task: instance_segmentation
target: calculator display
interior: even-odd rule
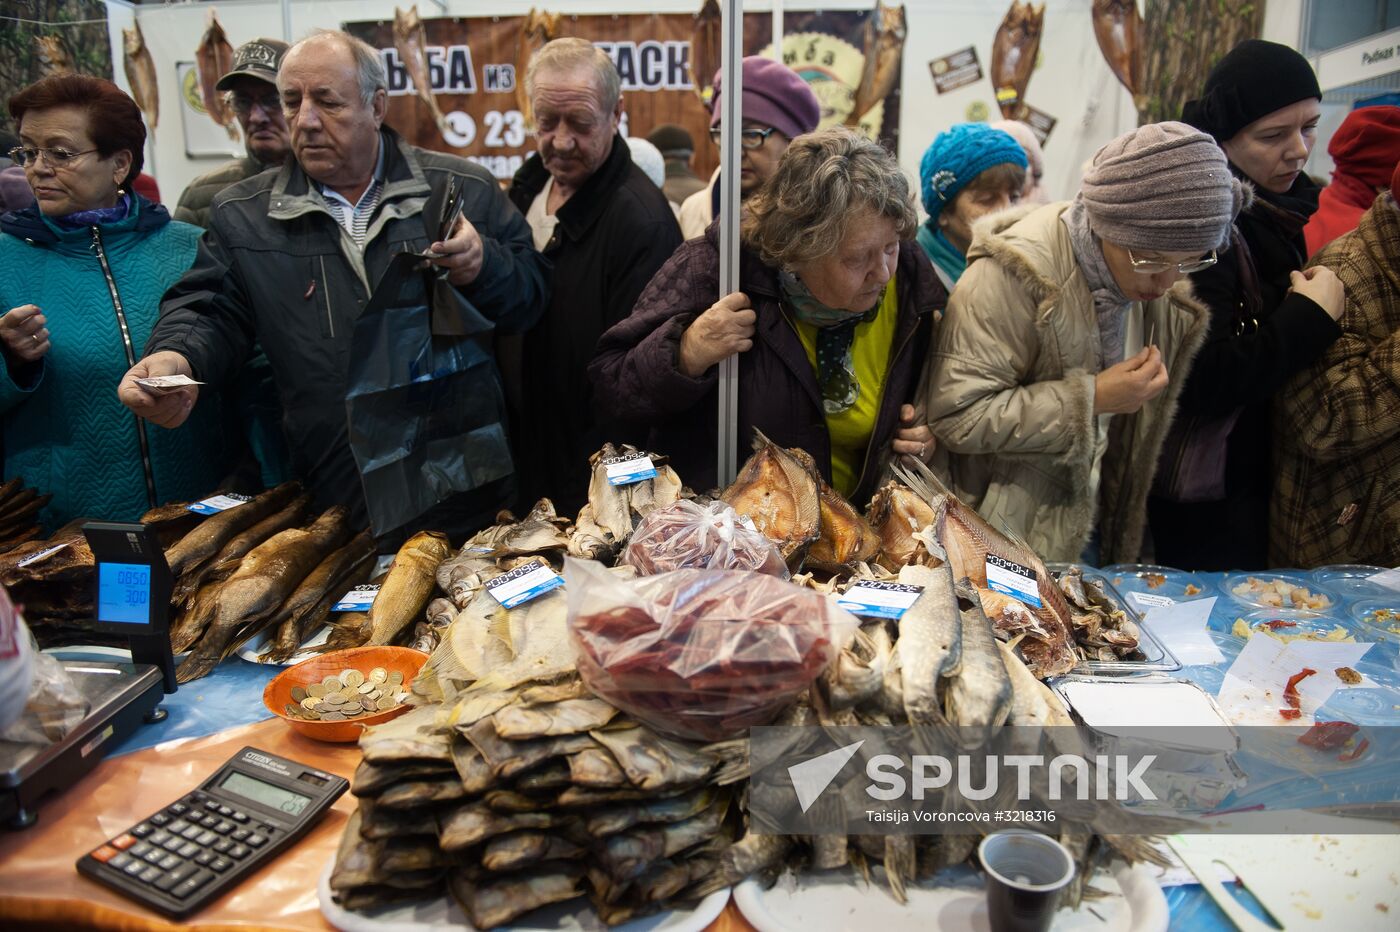
[[[309,797],[295,793],[275,785],[262,782],[237,771],[232,771],[222,782],[221,787],[237,795],[293,816],[300,815],[311,801]]]
[[[97,617],[99,621],[146,625],[150,622],[151,567],[147,564],[99,563],[99,575]]]

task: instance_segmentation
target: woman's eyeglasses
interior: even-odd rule
[[[741,147],[748,149],[756,149],[762,147],[769,135],[776,131],[773,127],[762,129],[750,127],[740,130]],[[718,148],[722,143],[722,129],[717,127],[710,130],[711,139]]]
[[[1158,259],[1139,259],[1134,256],[1131,249],[1126,249],[1128,257],[1134,272],[1147,275],[1156,274],[1174,270],[1183,275],[1200,271],[1215,265],[1218,260],[1217,251],[1213,250],[1207,255],[1195,260],[1177,263],[1173,263]]]
[[[95,148],[75,152],[61,147],[16,147],[8,151],[9,158],[17,165],[23,167],[37,163],[38,159],[42,156],[50,167],[57,170],[70,166],[75,160],[84,155],[99,151]]]

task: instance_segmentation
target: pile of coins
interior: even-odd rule
[[[285,710],[288,717],[316,721],[341,721],[390,710],[407,700],[409,693],[403,687],[403,674],[376,667],[367,674],[352,668],[343,669],[338,675],[328,675],[320,682],[291,688],[291,696],[295,704],[286,704]]]

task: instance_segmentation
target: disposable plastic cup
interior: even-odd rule
[[[1069,851],[1057,841],[1040,833],[1020,829],[999,832],[986,837],[979,846],[979,857],[987,877],[987,898],[989,922],[992,932],[1043,932],[1049,928],[1054,918],[1062,892],[1075,875],[1075,864]]]

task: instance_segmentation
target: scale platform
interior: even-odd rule
[[[106,750],[134,733],[148,717],[153,717],[164,695],[161,669],[152,665],[90,660],[62,660],[63,665],[89,702],[90,712],[64,739],[52,744],[28,744],[0,741],[0,825],[6,828],[25,828],[36,821],[38,802],[49,792],[63,790],[79,781],[103,759]]]

